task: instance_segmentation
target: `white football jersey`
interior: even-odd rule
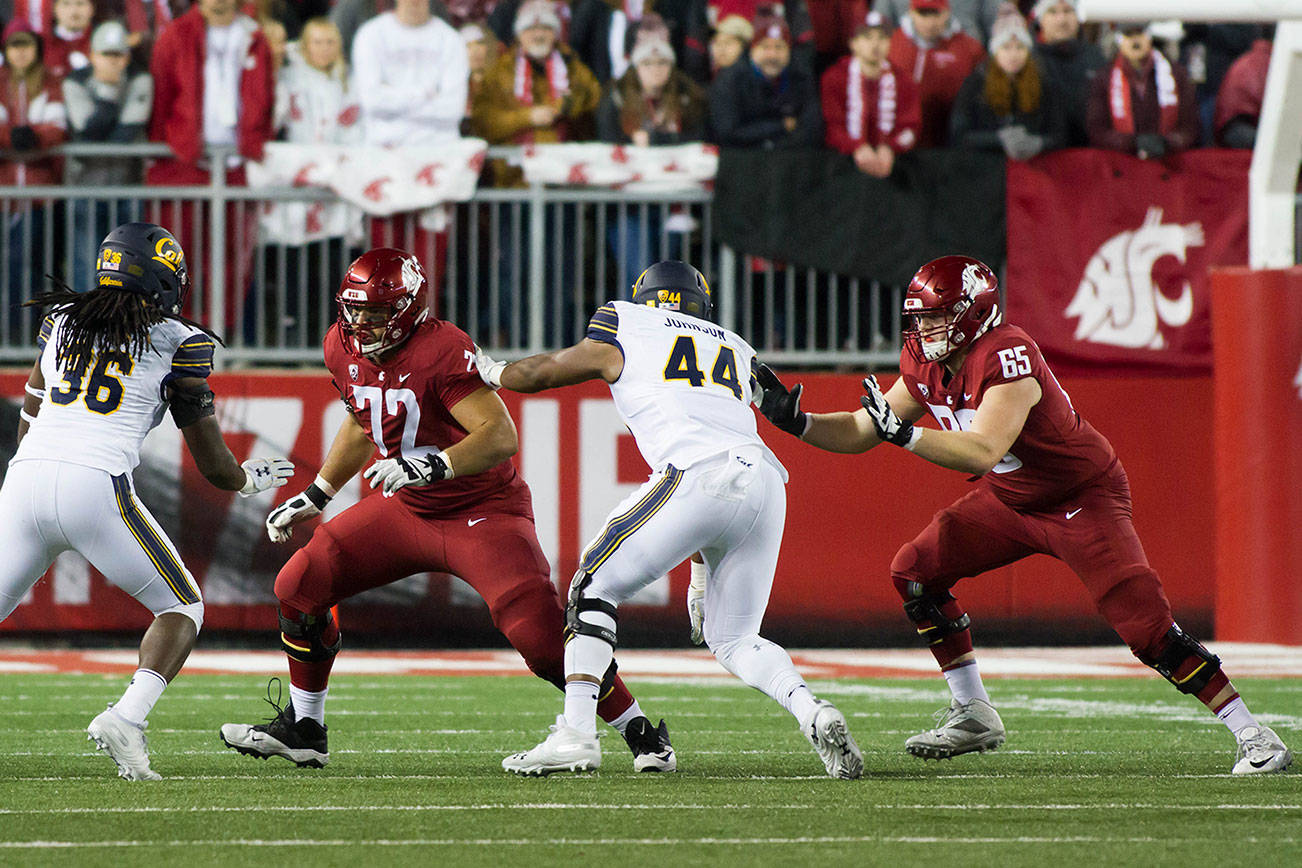
[[[167,405],[165,384],[180,377],[207,377],[212,369],[214,343],[209,334],[171,318],[153,326],[150,333],[151,345],[134,358],[124,351],[97,354],[82,371],[63,370],[56,363],[56,348],[64,317],[56,312],[43,321],[38,343],[46,392],[38,413],[10,463],[34,459],[51,459],[102,469],[113,475],[129,473],[139,462],[140,447],[147,433],[161,421]]]
[[[614,300],[601,307],[591,318],[586,337],[618,346],[625,359],[620,378],[610,386],[614,402],[648,464],[658,471],[671,464],[679,470],[739,446],[756,445],[773,464],[786,473],[759,436],[751,401],[753,393],[752,370],[756,352],[741,336],[706,320],[669,310]]]

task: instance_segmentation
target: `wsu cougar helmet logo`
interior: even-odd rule
[[[1162,208],[1151,207],[1139,229],[1121,232],[1104,242],[1088,263],[1075,295],[1065,311],[1066,317],[1079,317],[1075,339],[1129,348],[1162,349],[1167,344],[1158,326],[1180,327],[1189,322],[1193,308],[1192,290],[1187,280],[1183,282],[1179,296],[1171,298],[1163,294],[1153,282],[1152,269],[1159,258],[1170,255],[1185,264],[1187,249],[1205,244],[1202,223],[1162,223]]]

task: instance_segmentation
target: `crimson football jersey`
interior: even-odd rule
[[[449,410],[484,385],[475,367],[473,343],[467,334],[449,322],[429,318],[418,326],[411,336],[380,363],[350,354],[345,348],[337,324],[330,328],[324,340],[325,363],[346,405],[376,447],[381,457],[425,455],[445,450],[468,435]],[[483,472],[421,487],[406,486],[396,495],[416,514],[437,519],[467,513],[502,512],[532,517],[529,490],[509,459]]]
[[[1008,506],[1019,509],[1044,508],[1054,505],[1110,469],[1117,459],[1111,444],[1074,410],[1069,397],[1045,362],[1037,345],[1024,330],[1006,323],[990,330],[973,343],[958,373],[950,377],[942,362],[918,363],[907,350],[901,354],[901,375],[911,395],[947,430],[967,430],[987,389],[1031,376],[1039,383],[1043,397],[1030,411],[1021,432],[1006,456],[983,478],[996,496]]]

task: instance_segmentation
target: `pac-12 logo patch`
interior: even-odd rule
[[[349,375],[351,380],[356,380],[358,375],[358,364],[349,364]]]

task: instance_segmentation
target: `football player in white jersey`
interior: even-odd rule
[[[758,635],[771,587],[785,522],[787,472],[759,437],[753,411],[755,351],[739,336],[709,321],[712,308],[708,285],[695,267],[667,260],[649,267],[634,284],[632,302],[610,301],[592,316],[585,339],[576,345],[507,364],[478,353],[479,375],[492,387],[530,393],[599,378],[608,382],[616,406],[653,473],[647,482],[613,511],[601,533],[587,546],[570,587],[566,616],[565,705],[548,737],[535,748],[503,759],[503,768],[524,775],[597,769],[602,761],[594,723],[599,684],[616,646],[617,607],[640,589],[694,554],[695,607],[689,602],[694,636],[700,634],[719,662],[743,681],[773,698],[795,717],[832,777],[851,780],[862,775],[862,757],[842,714],[830,703],[813,696],[784,649]]]
[[[189,279],[184,254],[177,240],[161,226],[131,222],[112,230],[98,249],[96,288],[79,294],[66,287],[36,297],[27,304],[52,307],[37,337],[40,354],[30,374],[17,434],[18,444],[0,490],[0,621],[6,619],[61,551],[76,550],[110,581],[143,603],[156,616],[141,641],[138,667],[121,698],[89,723],[88,736],[116,762],[120,776],[128,780],[159,780],[151,768],[144,733],[147,715],[191,652],[204,617],[200,589],[161,527],[135,495],[131,478],[143,439],[169,409],[201,473],[215,486],[247,496],[287,483],[293,464],[283,457],[237,462],[223,440],[206,379],[211,370],[215,335],[179,314]]]

